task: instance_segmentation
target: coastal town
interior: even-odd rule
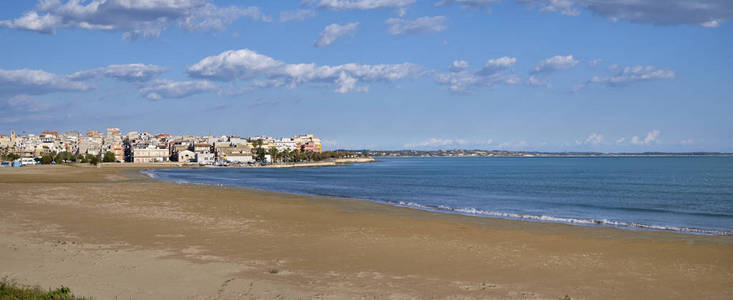
[[[0,135],[0,153],[4,161],[3,166],[18,166],[38,164],[85,163],[96,164],[100,162],[142,164],[174,162],[206,166],[250,165],[257,164],[292,163],[314,161],[352,156],[356,154],[343,152],[323,152],[320,138],[311,134],[297,135],[290,137],[275,138],[267,136],[242,137],[238,136],[207,136],[173,135],[167,133],[153,134],[146,132],[129,131],[124,134],[119,128],[107,128],[105,132],[91,130],[84,133],[72,131],[61,134],[57,131],[46,130],[37,135],[33,134],[18,135],[13,129],[9,135]]]

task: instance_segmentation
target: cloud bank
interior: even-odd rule
[[[443,16],[436,16],[432,17],[423,17],[412,20],[410,20],[399,18],[390,18],[385,23],[389,25],[388,30],[388,34],[393,35],[402,35],[418,33],[439,32],[446,29],[445,20],[447,19]]]
[[[358,28],[359,24],[357,21],[352,23],[344,24],[345,25],[336,24],[332,24],[325,27],[323,31],[322,31],[318,40],[314,42],[314,46],[319,47],[323,47],[327,46],[331,44],[337,40],[349,36],[353,36]]]
[[[299,9],[291,11],[284,11],[280,12],[279,22],[303,21],[309,18],[315,17],[317,15],[313,9]]]
[[[367,10],[391,8],[404,8],[416,2],[416,0],[322,0],[316,5],[320,8],[340,11],[341,10]]]
[[[454,4],[460,4],[462,9],[489,9],[489,5],[495,3],[499,2],[499,0],[443,0],[436,3],[435,6],[446,6]]]
[[[89,70],[77,72],[69,76],[70,79],[75,80],[86,80],[94,78],[107,78],[130,82],[139,82],[148,81],[158,76],[167,70],[162,67],[154,65],[138,64],[128,64],[126,65],[110,65],[106,67],[97,68]]]
[[[185,81],[179,82],[167,80],[161,80],[140,89],[140,94],[146,98],[152,100],[157,100],[165,98],[182,98],[206,92],[210,92],[218,90],[218,87],[214,84],[208,81]]]
[[[190,77],[221,81],[264,79],[284,83],[291,87],[306,83],[336,85],[335,92],[340,93],[346,93],[352,91],[366,91],[368,87],[356,85],[361,82],[392,82],[410,77],[421,76],[422,70],[420,66],[409,63],[368,65],[353,63],[332,66],[326,65],[319,66],[313,63],[289,64],[247,49],[225,51],[217,55],[206,57],[186,70]]]
[[[255,20],[270,20],[256,7],[241,7],[237,6],[221,7],[215,5],[208,0],[161,0],[151,1],[129,0],[94,0],[88,1],[70,0],[65,3],[59,0],[46,0],[40,2],[35,9],[27,12],[22,16],[13,20],[6,20],[0,21],[0,27],[32,31],[49,34],[54,34],[58,28],[73,28],[91,30],[114,31],[123,31],[125,38],[134,39],[138,37],[151,38],[157,38],[169,26],[174,24],[186,31],[221,30],[239,18],[246,17]]]
[[[517,59],[513,57],[505,57],[507,56],[488,60],[483,67],[475,71],[469,70],[468,62],[459,60],[453,62],[450,68],[451,73],[439,73],[435,74],[434,78],[437,83],[448,86],[451,91],[456,92],[466,92],[474,88],[483,87],[487,87],[492,88],[500,84],[515,84],[521,81],[516,75],[505,72],[516,63]]]
[[[85,83],[72,80],[67,75],[60,75],[51,73],[41,70],[21,69],[17,70],[6,70],[0,69],[0,96],[27,95],[34,95],[47,94],[55,92],[84,91],[91,89],[92,87]]]
[[[517,0],[543,12],[556,12],[564,15],[573,16],[580,15],[582,10],[586,10],[603,17],[616,21],[622,20],[634,23],[661,25],[693,25],[705,27],[717,27],[722,22],[733,19],[733,1],[725,0],[697,0],[693,1],[687,0],[608,0],[604,1],[592,0]]]

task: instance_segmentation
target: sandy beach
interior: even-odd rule
[[[733,299],[733,237],[707,236],[527,222],[434,213],[356,200],[283,194],[228,187],[168,183],[144,176],[138,168],[107,165],[102,167],[46,166],[0,169],[0,277],[45,287],[69,286],[76,294],[102,299],[560,299],[567,295],[572,299]]]

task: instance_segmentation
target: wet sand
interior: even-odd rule
[[[46,287],[68,285],[77,294],[103,299],[345,299],[559,299],[567,295],[573,299],[733,299],[733,237],[715,237],[493,219],[434,213],[356,200],[283,194],[235,188],[168,183],[145,177],[134,168],[109,166],[97,167],[42,166],[0,170],[0,276]]]

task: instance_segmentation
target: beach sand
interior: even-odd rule
[[[168,183],[152,179],[129,167],[105,166],[100,168],[75,166],[45,166],[0,169],[0,276],[44,287],[69,286],[76,294],[101,299],[560,299],[566,295],[574,299],[733,299],[733,238],[516,221],[434,213],[356,200],[283,194],[228,187]]]

